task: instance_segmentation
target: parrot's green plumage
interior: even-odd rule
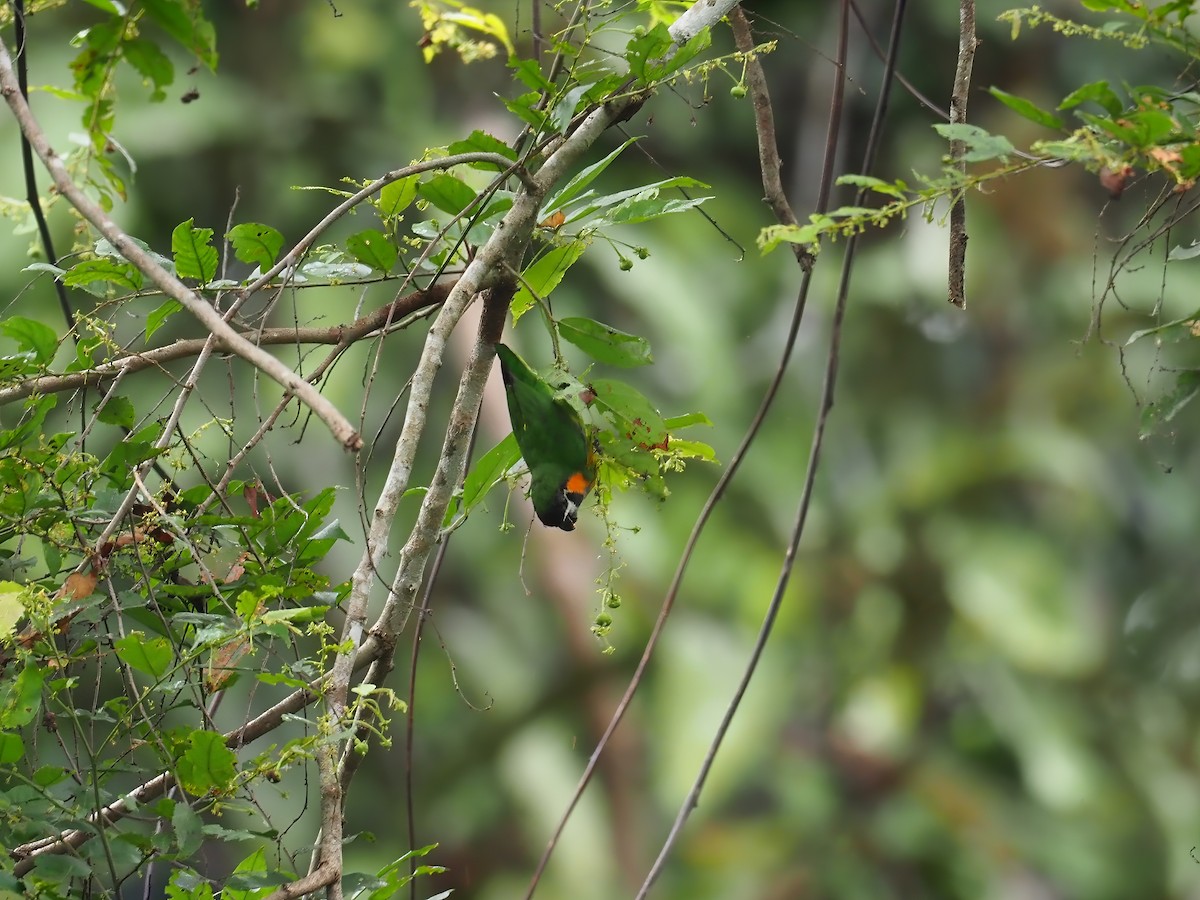
[[[545,525],[570,531],[575,528],[578,510],[595,480],[595,465],[590,444],[580,416],[567,400],[555,395],[555,391],[506,346],[498,343],[496,349],[500,362],[514,436],[531,474],[531,498],[538,517]]]

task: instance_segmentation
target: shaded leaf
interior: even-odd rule
[[[572,317],[560,320],[559,333],[563,339],[578,347],[597,361],[616,366],[632,367],[653,363],[649,342],[639,336],[626,333],[588,318]]]
[[[248,264],[256,265],[263,271],[270,269],[274,264],[283,245],[284,238],[281,232],[268,225],[257,223],[244,223],[236,226],[228,232],[227,237],[230,241],[237,259]]]
[[[352,235],[346,239],[346,248],[359,262],[381,272],[388,273],[398,258],[398,250],[394,243],[383,233],[374,229],[368,229]]]

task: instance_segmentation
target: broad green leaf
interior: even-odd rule
[[[1140,427],[1141,436],[1145,437],[1157,431],[1160,427],[1174,419],[1184,407],[1190,403],[1200,391],[1200,370],[1188,370],[1178,374],[1175,387],[1156,401],[1146,406],[1142,411]]]
[[[448,155],[454,155],[475,152],[489,152],[503,156],[516,162],[517,154],[510,146],[499,139],[480,130],[475,130],[466,139],[451,143],[447,149]],[[496,163],[484,162],[469,163],[472,168],[488,171],[504,171],[503,167]]]
[[[1119,115],[1124,105],[1107,81],[1097,81],[1082,86],[1074,91],[1061,101],[1058,110],[1068,110],[1089,101],[1099,104],[1109,115]]]
[[[383,187],[374,203],[379,214],[385,221],[401,214],[413,201],[417,195],[419,176],[410,176],[390,183]]]
[[[553,107],[550,118],[550,122],[554,126],[554,130],[559,133],[565,133],[573,118],[583,96],[590,88],[586,85],[580,85],[566,92]]]
[[[99,421],[106,424],[112,424],[132,428],[136,421],[136,412],[133,404],[128,398],[118,395],[108,396],[98,413]]]
[[[514,435],[510,434],[479,458],[471,468],[463,483],[461,499],[457,498],[448,510],[442,527],[447,527],[460,515],[466,515],[483,499],[493,486],[503,480],[505,475],[522,458]]]
[[[712,426],[713,422],[707,415],[701,412],[694,412],[666,418],[663,422],[671,432],[694,425],[701,425]]]
[[[264,272],[273,266],[283,245],[284,238],[281,232],[268,225],[256,223],[244,223],[236,226],[228,232],[227,237],[230,241],[237,259],[248,264],[256,265]]]
[[[672,178],[619,192],[590,199],[580,204],[568,214],[567,221],[574,222],[600,210],[620,205],[636,198],[643,198],[671,188],[706,188],[710,186],[691,177],[678,176]]]
[[[388,273],[397,260],[398,250],[395,244],[383,233],[374,229],[368,229],[349,236],[346,241],[346,248],[359,262],[381,272]]]
[[[657,189],[653,189],[625,201],[602,217],[602,221],[611,224],[631,224],[643,222],[666,215],[686,211],[699,206],[712,197],[703,197],[683,199],[676,198],[666,199],[659,197]]]
[[[0,765],[11,765],[21,760],[25,754],[24,744],[21,735],[5,731],[0,731]]]
[[[993,135],[979,126],[967,124],[947,124],[937,123],[932,126],[940,135],[950,141],[960,141],[967,147],[961,158],[966,162],[980,162],[995,159],[1004,159],[1016,153],[1015,148],[1007,138],[1001,135]]]
[[[417,185],[417,194],[440,210],[457,216],[476,198],[476,192],[462,180],[449,174],[441,173]]]
[[[176,771],[184,788],[193,795],[202,796],[212,790],[223,792],[232,787],[236,774],[236,756],[225,744],[221,734],[212,731],[196,730],[189,735],[187,749],[178,759]]]
[[[539,218],[544,218],[571,201],[589,186],[636,138],[631,137],[598,162],[586,168],[573,178],[557,193],[548,200],[539,214]]]
[[[512,57],[508,60],[508,66],[512,69],[517,79],[535,92],[553,93],[555,86],[542,73],[537,59]]]
[[[92,873],[92,868],[85,860],[75,856],[52,854],[41,854],[35,858],[34,875],[37,880],[43,880],[53,883],[65,884],[73,879],[86,878]],[[70,894],[62,893],[53,896],[70,896]]]
[[[371,275],[371,268],[358,262],[323,261],[319,260],[306,263],[301,266],[299,271],[304,277],[321,279],[333,282],[351,281],[365,278]]]
[[[142,0],[141,4],[148,14],[153,19],[172,37],[193,54],[211,70],[215,70],[218,58],[215,42],[215,31],[211,23],[204,17],[202,5],[192,0]]]
[[[174,67],[169,57],[152,41],[142,38],[134,38],[125,41],[123,45],[123,55],[127,62],[142,75],[144,82],[151,84],[154,89],[151,100],[156,102],[165,99],[166,95],[163,88],[174,82]]]
[[[9,581],[1,581],[0,586],[0,644],[6,644],[11,636],[15,633],[16,625],[24,615],[25,609],[23,599],[26,590],[20,585]]]
[[[710,29],[706,27],[697,32],[694,36],[682,45],[678,46],[669,59],[665,61],[659,77],[663,77],[679,70],[698,55],[708,49],[711,45],[711,36]]]
[[[870,176],[854,174],[847,174],[838,177],[835,183],[839,185],[849,185],[867,189],[900,200],[907,200],[907,185],[901,180],[890,182]]]
[[[191,807],[188,803],[181,800],[175,806],[172,816],[172,827],[179,852],[185,858],[190,856],[199,849],[203,841],[203,822],[201,818]]]
[[[74,265],[63,274],[62,283],[68,286],[86,288],[97,281],[134,291],[140,290],[144,283],[142,272],[130,263],[110,258],[102,258],[82,261]],[[97,295],[104,296],[102,291]]]
[[[167,319],[183,309],[182,305],[174,299],[169,299],[147,315],[145,327],[146,340],[149,341],[153,334],[166,323]]]
[[[8,678],[6,683],[0,691],[0,728],[19,728],[29,724],[36,717],[41,705],[41,691],[46,674],[45,670],[32,663],[28,663],[15,678]]]
[[[536,260],[522,274],[521,286],[511,302],[512,317],[514,323],[540,299],[544,301],[562,280],[566,272],[581,256],[585,248],[584,241],[574,241],[569,244],[551,249]]]
[[[210,245],[214,234],[213,229],[193,227],[194,219],[189,219],[176,227],[172,234],[172,249],[177,275],[181,278],[190,278],[198,280],[202,285],[212,281],[218,270],[218,255],[216,249]]]
[[[170,671],[174,661],[174,651],[167,639],[160,637],[147,638],[142,632],[133,632],[113,643],[118,657],[129,666],[158,680],[162,678]]]
[[[643,84],[648,84],[657,78],[665,69],[662,58],[672,46],[674,42],[666,25],[660,22],[653,28],[635,36],[628,42],[624,56],[630,70],[630,74]]]
[[[559,333],[563,339],[578,347],[599,362],[622,367],[633,367],[653,363],[649,342],[642,337],[626,333],[591,319],[580,317],[572,317],[559,320]]]
[[[627,439],[647,449],[660,445],[667,439],[667,428],[659,412],[647,398],[631,386],[621,381],[606,379],[594,379],[589,384],[596,396],[594,402],[600,409],[611,412],[618,418],[617,429]]]
[[[501,99],[508,110],[539,132],[543,130],[548,118],[548,114],[537,106],[541,100],[541,94],[537,92],[530,92],[513,99]]]
[[[16,341],[21,351],[31,351],[39,364],[48,364],[53,358],[58,348],[58,337],[54,330],[41,322],[21,316],[9,316],[0,321],[0,332]]]
[[[669,441],[668,449],[672,457],[694,459],[709,462],[716,462],[716,457],[715,451],[710,445],[697,441],[685,439],[679,439],[672,436]]]
[[[1023,117],[1043,126],[1060,130],[1066,129],[1062,119],[1050,112],[1045,110],[1028,100],[1008,93],[996,87],[992,87],[988,90],[996,99]]]

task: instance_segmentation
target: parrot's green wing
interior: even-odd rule
[[[531,474],[531,498],[538,516],[545,525],[569,531],[574,529],[579,508],[595,480],[595,468],[587,435],[579,415],[569,402],[555,395],[555,391],[506,346],[498,343],[496,349],[500,362],[514,436]]]

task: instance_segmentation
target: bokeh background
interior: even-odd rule
[[[1160,186],[1136,183],[1114,204],[1093,175],[1066,167],[1029,172],[971,195],[967,312],[946,304],[944,209],[864,237],[852,284],[837,396],[810,522],[775,631],[707,787],[653,896],[668,898],[1200,898],[1200,639],[1196,416],[1186,409],[1163,431],[1143,437],[1138,420],[1174,367],[1191,365],[1188,346],[1120,348],[1131,331],[1191,313],[1197,305],[1195,261],[1164,262],[1167,250],[1196,238],[1186,220],[1118,275],[1119,296],[1096,308],[1118,252]],[[671,479],[668,503],[617,497],[619,593],[609,654],[589,630],[610,556],[599,521],[586,514],[575,534],[524,529],[531,512],[515,493],[508,504],[518,528],[503,531],[504,491],[453,536],[420,655],[414,736],[416,845],[440,844],[426,860],[449,868],[420,889],[488,900],[518,896],[641,652],[684,541],[720,469],[698,463]],[[183,58],[167,101],[154,105],[128,72],[116,134],[137,166],[120,222],[159,249],[184,218],[222,232],[236,198],[235,221],[266,221],[295,241],[335,202],[328,193],[292,189],[373,177],[480,128],[508,138],[515,127],[492,92],[509,90],[503,62],[422,61],[417,13],[396,0],[264,0],[256,10],[210,3],[222,59],[218,73],[192,72]],[[796,356],[771,417],[706,531],[649,674],[549,866],[537,896],[578,900],[631,896],[657,853],[735,687],[777,579],[808,456],[841,244],[824,252]],[[629,376],[669,414],[703,410],[715,423],[700,436],[729,461],[777,363],[799,276],[786,249],[761,258],[753,241],[766,224],[750,103],[730,96],[731,78],[715,72],[709,82],[662,91],[626,129],[644,138],[605,177],[609,191],[684,173],[711,185],[707,211],[625,229],[622,237],[651,251],[627,273],[598,245],[555,292],[555,311],[590,315],[650,339],[657,364]],[[983,4],[970,119],[1021,144],[1042,136],[984,93],[993,84],[1049,107],[1086,80],[1170,84],[1185,64],[1171,53],[1011,30]],[[834,51],[834,3],[749,3],[759,36],[779,42],[764,62],[772,85],[788,188],[802,219],[815,198]],[[290,422],[245,470],[294,492],[342,484],[338,514],[354,541],[329,557],[328,575],[346,579],[361,552],[360,500],[353,463],[317,428]],[[370,754],[350,798],[348,865],[370,872],[408,849],[402,720],[393,745]],[[947,104],[957,45],[958,3],[911,3],[899,69],[941,107]],[[366,412],[374,454],[364,484],[369,504],[401,420],[384,416],[419,356],[421,326],[387,340]],[[898,88],[877,175],[890,178],[937,173],[947,146],[929,127],[937,118]],[[229,367],[212,367],[186,426],[216,465],[228,444],[206,421],[271,408],[272,388],[243,383],[230,407]],[[50,286],[19,272],[31,235],[0,231],[0,291],[6,310],[61,326]],[[392,297],[383,286],[302,292],[276,310],[277,322],[341,322]],[[38,40],[31,81],[66,85],[70,35],[95,15],[82,3],[31,21]],[[859,31],[847,73],[850,114],[842,170],[856,172],[881,68]],[[289,839],[313,833],[316,803],[294,784],[259,799]],[[358,410],[374,347],[361,347],[338,366],[328,392],[343,409]],[[0,195],[22,196],[15,127],[0,120]],[[78,126],[75,108],[40,93],[34,107],[58,143]],[[502,438],[508,427],[498,378],[485,402],[481,449]],[[527,47],[528,4],[483,0]],[[511,340],[535,361],[549,361],[544,332],[529,320]],[[124,387],[149,407],[171,389],[146,372]],[[861,9],[878,41],[885,41],[890,5],[870,2]],[[202,864],[218,874],[237,862],[224,848],[207,850]],[[434,425],[416,479],[428,478],[440,441]],[[444,370],[436,396],[444,416],[457,378]],[[221,726],[234,726],[252,700],[225,703]],[[150,300],[115,326],[135,335]],[[462,364],[472,336],[466,324],[450,358]],[[406,650],[390,685],[408,694]],[[70,220],[54,215],[59,246],[71,245]],[[334,238],[374,224],[365,214],[335,230]],[[193,333],[177,316],[163,340]],[[63,417],[78,422],[78,396]]]

